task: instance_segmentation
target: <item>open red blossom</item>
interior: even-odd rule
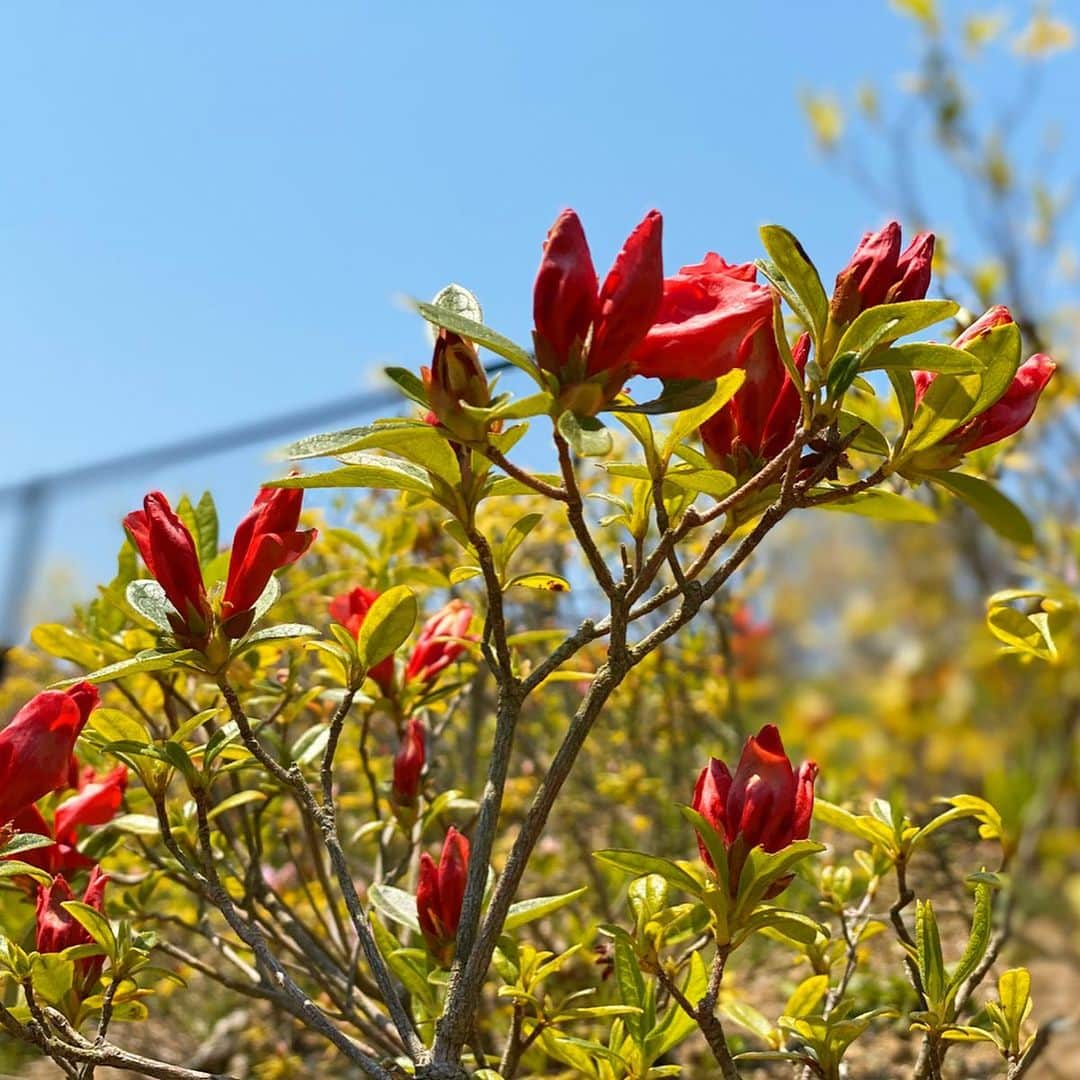
[[[1042,393],[1056,370],[1056,363],[1046,354],[1035,354],[1019,366],[1010,385],[995,403],[947,435],[940,445],[953,449],[959,456],[1000,441],[1018,432],[1030,421]],[[1007,307],[998,305],[990,309],[957,337],[952,344],[961,349],[997,327],[1014,321]],[[936,373],[919,371],[914,374],[916,403],[920,402],[936,377]]]
[[[174,512],[164,494],[156,490],[144,496],[144,510],[131,512],[124,519],[124,523],[152,576],[161,586],[177,614],[177,620],[170,619],[177,633],[194,641],[205,640],[210,619],[210,611],[195,543],[188,528]]]
[[[403,806],[414,806],[419,795],[421,779],[426,760],[425,743],[425,727],[421,720],[413,716],[408,723],[405,735],[393,762],[392,792],[395,802]]]
[[[424,624],[408,661],[405,672],[405,681],[429,684],[467,649],[469,641],[475,639],[467,633],[473,617],[473,610],[466,602],[455,599],[450,601]]]
[[[832,317],[836,323],[846,324],[865,309],[884,303],[923,299],[930,285],[935,238],[931,233],[918,233],[907,248],[901,252],[901,225],[893,220],[879,231],[865,233],[848,264],[837,276],[832,303]]]
[[[251,509],[238,526],[234,535],[222,608],[223,629],[229,637],[240,637],[250,628],[253,608],[275,571],[294,562],[307,551],[317,534],[315,530],[298,530],[303,494],[302,489],[262,488]]]
[[[451,827],[447,833],[438,864],[425,852],[421,857],[416,899],[418,920],[425,941],[431,953],[442,966],[448,967],[454,956],[455,941],[467,880],[470,846],[467,838]]]
[[[119,811],[128,780],[128,769],[123,765],[119,765],[106,774],[83,785],[77,794],[63,801],[57,806],[54,816],[55,835],[59,841],[74,844],[78,827],[102,825],[111,821]]]
[[[795,774],[785,752],[778,729],[773,725],[765,725],[758,734],[747,739],[734,776],[723,761],[712,757],[697,779],[692,805],[716,830],[728,852],[730,885],[734,895],[742,866],[749,851],[759,845],[768,852],[778,851],[794,842],[808,837],[813,808],[814,786],[819,767],[813,762],[805,762]],[[703,860],[712,870],[717,869],[699,834],[698,845]],[[787,885],[787,879],[777,883],[781,889]]]
[[[738,351],[743,341],[766,323],[771,324],[773,307],[772,290],[755,282],[756,270],[752,264],[730,265],[716,253],[708,253],[701,263],[682,267],[677,274],[664,280],[662,303],[648,332],[634,351],[631,360],[635,374],[668,379],[715,379],[738,364]]]
[[[369,610],[380,594],[378,591],[358,586],[347,592],[334,597],[329,606],[329,613],[332,619],[347,629],[352,636],[357,637]],[[394,689],[395,672],[394,659],[392,655],[385,658],[368,671],[368,676],[375,681],[385,696],[390,697]]]
[[[37,695],[20,710],[0,735],[0,824],[11,820],[18,813],[49,792],[64,788],[68,781],[72,751],[77,738],[91,713],[99,703],[99,693],[91,683],[83,682],[65,691],[47,690]]]
[[[38,892],[36,912],[36,950],[41,953],[57,953],[75,945],[90,944],[93,938],[61,905],[76,898],[64,876],[56,876],[50,885],[42,887]],[[104,963],[104,956],[82,957],[76,963],[75,989],[80,998],[90,993]],[[95,865],[81,901],[98,911],[103,913],[104,893],[109,878]]]
[[[574,210],[562,211],[548,234],[534,288],[534,322],[539,366],[559,376],[568,385],[605,373],[612,375],[596,398],[596,408],[620,389],[629,372],[629,356],[649,329],[660,306],[663,290],[661,239],[663,219],[658,211],[651,210],[629,236],[603,283],[599,285],[582,225]]]
[[[801,402],[798,389],[791,379],[777,345],[771,320],[743,340],[738,350],[737,365],[745,370],[746,378],[734,397],[699,428],[706,454],[714,465],[736,474],[752,471],[781,452],[794,437],[801,415]],[[802,334],[791,351],[797,368],[802,373],[807,362],[810,349],[810,336]]]
[[[73,873],[93,867],[93,861],[77,850],[79,827],[105,824],[113,820],[119,810],[127,781],[127,768],[121,764],[104,776],[93,777],[81,785],[81,791],[57,806],[51,826],[35,805],[27,806],[14,817],[12,824],[17,832],[35,834],[55,838],[53,844],[21,852],[16,857],[53,875]]]

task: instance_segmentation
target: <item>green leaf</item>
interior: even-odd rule
[[[965,950],[955,969],[949,976],[948,984],[950,999],[957,992],[964,981],[970,976],[984,956],[990,940],[991,928],[992,888],[989,884],[977,882],[975,886],[975,902],[971,929]]]
[[[247,790],[237,792],[225,798],[212,809],[207,816],[209,821],[232,809],[255,802],[264,802],[267,797],[265,793],[257,790]]]
[[[746,936],[766,928],[774,930],[790,940],[804,946],[813,945],[818,939],[828,939],[830,935],[827,927],[802,913],[774,907],[764,907],[758,909],[745,925]]]
[[[142,721],[120,710],[100,706],[89,715],[87,726],[98,733],[109,742],[128,741],[143,743],[151,741],[151,737]]]
[[[370,447],[377,447],[391,452],[452,485],[460,485],[461,475],[458,461],[445,436],[438,428],[423,422],[409,422],[408,426],[387,427],[376,437],[369,438],[365,443]],[[359,449],[339,453],[339,460],[348,465],[365,465],[371,461],[372,455],[362,453]]]
[[[102,662],[102,652],[100,646],[92,639],[66,626],[59,624],[39,624],[32,629],[30,635],[32,642],[49,655],[73,662],[84,668],[91,669],[96,667]]]
[[[395,586],[382,593],[374,602],[363,620],[358,635],[358,653],[363,664],[369,670],[394,652],[407,639],[415,624],[418,612],[418,607],[415,593],[406,586]]]
[[[199,659],[201,654],[194,650],[188,649],[170,652],[160,652],[156,650],[146,650],[129,659],[108,666],[88,674],[64,680],[53,684],[53,688],[65,688],[81,681],[88,681],[95,684],[119,679],[135,674],[189,666],[190,662]]]
[[[830,511],[851,513],[880,520],[926,524],[935,522],[938,518],[932,508],[911,498],[905,497],[891,491],[872,489],[828,503],[822,504],[817,508]]]
[[[604,849],[593,853],[593,857],[603,863],[636,877],[648,874],[658,874],[674,886],[694,896],[700,896],[703,888],[693,877],[672,861],[662,857],[625,849]]]
[[[791,995],[783,1011],[784,1015],[799,1017],[807,1016],[813,1014],[826,995],[829,985],[829,976],[824,973],[810,976],[803,980]]]
[[[1005,604],[990,608],[987,617],[988,628],[998,639],[1015,651],[1031,655],[1046,661],[1057,661],[1058,651],[1050,631],[1046,614],[1041,612],[1033,615],[1026,615]]]
[[[264,628],[249,636],[239,643],[239,647],[243,648],[263,642],[304,638],[321,637],[320,631],[314,627],[306,624],[288,623]]]
[[[129,583],[124,591],[128,602],[138,613],[164,631],[171,632],[172,627],[167,614],[176,611],[167,598],[164,589],[155,579],[139,579]]]
[[[425,409],[430,407],[427,391],[421,379],[408,369],[394,366],[383,369],[384,373],[398,388],[405,396]]]
[[[281,451],[281,455],[291,460],[302,460],[321,457],[332,457],[344,453],[382,445],[380,440],[384,435],[401,430],[412,431],[431,427],[421,421],[397,419],[377,421],[372,424],[350,428],[328,433],[310,435],[290,444]]]
[[[105,952],[106,956],[112,959],[116,957],[117,949],[117,941],[108,919],[93,907],[79,901],[64,901],[61,905],[76,921],[80,923],[91,937]]]
[[[685,379],[687,380],[663,380],[663,388],[661,394],[656,398],[640,404],[631,403],[627,404],[620,403],[629,399],[625,398],[607,407],[607,411],[626,416],[635,415],[647,416],[674,413],[697,407],[709,399],[714,391],[712,380]]]
[[[674,420],[671,428],[660,449],[660,458],[666,464],[670,459],[676,447],[688,436],[726,404],[736,393],[745,379],[746,372],[736,367],[719,378],[715,382],[713,391],[703,403],[679,413]]]
[[[738,1000],[734,1000],[721,1003],[720,1010],[722,1015],[767,1043],[771,1041],[775,1034],[774,1025],[761,1013],[747,1002]]]
[[[835,402],[841,400],[853,382],[860,368],[860,353],[846,352],[837,356],[829,367],[826,379],[826,386],[828,399]]]
[[[844,333],[836,350],[838,356],[847,352],[866,353],[882,340],[895,340],[927,328],[955,315],[959,308],[955,302],[944,300],[914,300],[879,305],[867,309],[860,313]]]
[[[929,1007],[934,1010],[941,1004],[944,998],[946,986],[946,976],[939,931],[931,901],[917,901],[915,936],[918,964]]]
[[[864,357],[860,369],[864,371],[884,369],[898,369],[908,371],[928,371],[952,374],[965,374],[984,371],[985,367],[984,359],[966,350],[936,343],[907,343],[874,350]]]
[[[352,457],[353,464],[324,472],[286,477],[265,482],[264,486],[279,488],[348,488],[355,487],[406,491],[431,497],[433,490],[424,470],[413,465],[378,455],[358,453]]]
[[[17,834],[0,848],[0,860],[22,852],[52,845],[55,840],[51,837],[28,832]]]
[[[1005,539],[1015,544],[1030,545],[1036,541],[1030,521],[1016,504],[991,484],[981,478],[963,473],[940,471],[928,474],[931,481],[947,489],[971,507],[983,522]]]
[[[72,989],[74,973],[74,963],[72,958],[56,953],[36,954],[32,960],[32,980],[35,996],[41,1001],[59,1007]]]
[[[611,433],[596,417],[578,417],[567,410],[558,417],[557,429],[575,453],[581,457],[592,457],[603,456],[611,452],[613,444]]]
[[[37,867],[19,860],[10,859],[0,862],[0,879],[24,875],[30,877],[40,884],[47,886],[52,883],[52,875]]]
[[[822,339],[828,314],[828,300],[817,270],[798,240],[789,230],[777,225],[765,225],[758,230],[765,249],[771,260],[765,273],[800,317],[818,342]]]
[[[506,933],[520,926],[544,917],[568,905],[588,891],[586,886],[563,894],[534,898],[516,902],[510,906],[503,928]]]
[[[1010,385],[1019,365],[1021,345],[1019,328],[1010,322],[996,327],[967,344],[965,348],[982,366],[982,372],[966,375],[939,375],[928,388],[915,412],[908,441],[905,446],[905,457],[938,444],[953,431],[994,404]]]
[[[880,430],[864,418],[851,412],[841,411],[837,418],[837,428],[841,438],[847,438],[854,430],[858,432],[849,445],[854,450],[887,458],[891,451],[887,440]]]
[[[504,336],[482,324],[439,305],[413,301],[413,306],[428,322],[451,331],[501,356],[515,366],[535,376],[536,367],[529,353]]]
[[[500,571],[504,570],[515,552],[531,532],[543,519],[543,513],[529,513],[516,520],[507,531],[505,536],[497,551],[497,565]]]
[[[369,896],[372,904],[380,914],[391,921],[404,926],[420,935],[415,896],[394,886],[376,883],[369,888]]]
[[[195,538],[197,544],[199,561],[203,564],[210,564],[218,556],[219,542],[219,520],[213,497],[210,492],[205,491],[194,508],[194,517],[196,524]]]
[[[687,491],[706,494],[721,499],[736,487],[736,478],[721,469],[700,469],[692,468],[673,468],[664,475],[665,483]]]
[[[528,573],[515,576],[506,583],[505,590],[516,586],[540,591],[557,592],[569,592],[571,588],[569,581],[565,578],[558,575],[547,573]]]

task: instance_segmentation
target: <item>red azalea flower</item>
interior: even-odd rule
[[[473,609],[461,600],[453,599],[424,624],[407,664],[405,674],[406,683],[416,681],[426,685],[432,683],[438,675],[467,649],[467,642],[474,639],[467,632],[473,617]]]
[[[793,439],[801,417],[801,403],[798,390],[781,360],[771,320],[745,339],[738,349],[737,365],[746,371],[745,381],[730,401],[699,428],[707,457],[713,464],[734,474],[754,471],[781,452]],[[811,337],[804,333],[795,344],[792,353],[798,371],[803,372],[809,355]]]
[[[714,379],[737,365],[739,348],[745,339],[766,324],[771,325],[773,306],[772,290],[755,282],[756,271],[752,264],[731,265],[714,253],[708,253],[702,263],[682,267],[677,274],[664,280],[662,303],[650,329],[633,353],[632,364],[635,374],[667,379]]]
[[[49,792],[64,788],[68,781],[72,751],[76,740],[91,713],[99,703],[99,693],[91,683],[83,682],[65,691],[47,690],[38,694],[20,710],[0,735],[0,824],[11,820],[18,813]]]
[[[419,794],[422,774],[426,760],[424,724],[417,718],[412,716],[408,723],[405,736],[393,761],[393,771],[392,792],[395,802],[403,806],[414,806]]]
[[[451,826],[447,833],[438,864],[426,852],[421,855],[419,878],[416,898],[418,918],[423,936],[430,951],[443,967],[448,967],[453,958],[457,930],[466,886],[470,848],[468,839]]]
[[[918,233],[906,250],[901,251],[901,226],[893,220],[879,231],[865,233],[849,263],[837,276],[831,310],[833,320],[842,325],[851,321],[863,310],[884,303],[923,299],[930,285],[935,237],[930,233]]]
[[[256,497],[253,507],[237,527],[234,535],[227,579],[222,605],[223,628],[228,637],[241,637],[250,627],[253,616],[253,608],[275,571],[294,562],[307,551],[317,534],[315,530],[298,530],[303,494],[302,489],[279,489],[263,488]]]
[[[72,946],[92,943],[89,933],[60,905],[75,899],[65,878],[57,875],[51,884],[39,889],[36,911],[36,948],[39,953],[57,953]],[[80,998],[88,996],[97,980],[104,962],[104,956],[83,957],[76,961],[75,989]],[[95,865],[81,901],[98,911],[103,913],[104,893],[109,878]]]
[[[743,863],[750,850],[759,845],[768,852],[778,851],[795,841],[808,838],[813,807],[814,783],[819,770],[814,762],[805,762],[795,774],[785,752],[778,729],[773,725],[765,725],[758,734],[747,739],[734,777],[722,760],[711,758],[698,777],[692,805],[716,830],[728,851],[730,886],[734,896]],[[697,841],[703,861],[715,871],[715,865],[700,835]],[[779,881],[774,895],[785,887],[790,878]]]
[[[166,497],[160,491],[146,494],[143,510],[130,513],[123,520],[151,575],[161,586],[176,612],[176,619],[169,618],[179,636],[194,643],[205,642],[210,620],[210,608],[204,586],[196,546],[188,529],[172,509]]]
[[[564,386],[575,386],[605,372],[609,377],[599,381],[595,393],[575,395],[576,411],[594,413],[619,390],[630,372],[630,354],[646,334],[660,306],[663,292],[661,240],[662,216],[655,210],[649,212],[628,238],[602,285],[599,285],[582,225],[574,210],[564,210],[549,232],[534,288],[534,318],[537,359],[541,367],[559,376]]]

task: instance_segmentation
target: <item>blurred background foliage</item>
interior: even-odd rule
[[[940,242],[937,287],[973,312],[1005,301],[1025,334],[1025,353],[1049,351],[1061,365],[1049,406],[993,466],[1036,523],[1038,545],[1018,552],[993,536],[970,512],[951,500],[935,525],[879,525],[846,515],[802,515],[778,531],[738,582],[704,617],[640,667],[611,702],[564,795],[527,879],[525,895],[560,893],[588,883],[587,899],[535,929],[537,944],[557,950],[578,939],[594,945],[596,924],[627,919],[621,880],[605,872],[589,855],[597,847],[632,847],[690,858],[695,844],[674,803],[689,802],[696,774],[710,753],[731,760],[745,736],[767,721],[779,724],[792,759],[817,759],[823,797],[862,809],[874,794],[888,797],[922,820],[936,809],[932,799],[964,792],[985,796],[1024,832],[1012,875],[1023,882],[1006,962],[1032,967],[1037,1018],[1075,1014],[1080,877],[1076,754],[1080,701],[1080,374],[1070,218],[1076,191],[1056,167],[1054,132],[1026,132],[1029,104],[1043,86],[1043,60],[1074,47],[1075,32],[1061,11],[1040,7],[1025,21],[989,11],[953,21],[931,0],[897,0],[894,7],[921,30],[919,54],[889,63],[880,81],[842,102],[826,87],[808,88],[802,102],[816,146],[848,181],[913,228],[934,229]],[[326,627],[328,598],[355,585],[409,584],[432,590],[427,611],[441,604],[460,554],[435,515],[398,499],[374,496],[329,509],[315,554],[289,571],[282,616]],[[308,1046],[291,1022],[252,1024],[258,1002],[237,1011],[235,1002],[174,956],[199,995],[163,983],[143,1042],[172,1041],[193,1063],[266,1079],[336,1074],[334,1061]],[[492,722],[492,689],[481,668],[466,661],[448,694],[429,706],[433,732],[429,783],[438,791],[457,790],[429,823],[432,847],[447,824],[468,825]],[[151,891],[135,885],[140,837],[113,829],[108,839],[117,888],[145,919],[197,958],[211,950],[192,900],[162,877]],[[573,685],[552,684],[529,709],[505,807],[511,821],[527,805],[572,707]],[[281,898],[334,936],[305,838],[288,833],[295,822],[277,804],[269,809]],[[569,628],[595,610],[594,598],[580,588],[558,597],[516,590],[510,625],[533,632],[540,655],[546,629]],[[978,865],[950,857],[975,839],[974,825],[945,831],[912,871],[917,888],[954,890],[954,916],[964,918],[962,879]],[[359,862],[393,858],[393,837],[380,857],[378,833],[360,828],[371,814],[355,737],[338,758],[347,786],[341,810]],[[0,690],[0,714],[7,715],[66,667],[32,646],[12,651]],[[990,630],[987,599],[1010,587],[1034,593],[1001,602],[1019,617],[1052,619],[1052,656]],[[316,654],[263,646],[249,672],[271,699],[320,662]],[[197,685],[164,690],[154,676],[140,676],[105,693],[106,705],[168,712],[172,690],[199,700]],[[575,578],[566,528],[548,516],[528,539],[532,565]],[[979,242],[974,250],[949,241],[955,223],[936,219],[934,193],[940,182],[964,185]],[[1012,107],[988,116],[968,87],[969,68],[989,62],[1016,84]],[[327,716],[325,701],[285,695],[279,722],[288,743]],[[760,968],[740,955],[733,994],[747,981],[765,985],[779,1002],[807,970]],[[397,717],[373,714],[370,769],[385,788],[397,737]],[[1072,1076],[1080,1042],[1067,1032],[1034,1075]],[[586,949],[565,973],[567,986],[600,984],[603,969]],[[868,1007],[906,989],[869,981],[859,990]],[[0,922],[16,937],[11,921],[27,909],[0,891]],[[887,1051],[879,1047],[856,1075],[890,1075]],[[33,1075],[5,1044],[0,1065],[13,1075]],[[956,1057],[972,1076],[989,1058],[977,1050]],[[148,813],[137,787],[128,796],[127,814]],[[75,614],[75,630],[97,617],[92,604]],[[468,581],[451,591],[480,605]],[[710,1076],[705,1058],[687,1076]],[[298,857],[299,877],[287,869],[290,852]]]

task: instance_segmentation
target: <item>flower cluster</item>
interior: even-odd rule
[[[83,871],[90,871],[82,901],[101,912],[108,878],[94,862],[76,849],[78,828],[110,822],[119,808],[127,780],[127,769],[121,765],[100,778],[90,769],[82,769],[74,755],[75,742],[99,701],[98,690],[84,681],[65,691],[44,690],[27,703],[0,733],[0,825],[17,834],[30,833],[52,838],[53,843],[8,856],[46,872],[52,881],[40,885],[26,874],[17,878],[37,893],[36,914],[36,949],[42,953],[54,953],[92,940],[82,926],[60,905],[74,898],[66,878]],[[80,998],[90,994],[103,965],[103,956],[77,960],[74,990]],[[56,806],[51,826],[35,803],[43,797],[74,788],[76,793]]]
[[[255,605],[275,571],[297,560],[308,549],[318,533],[298,528],[303,492],[299,489],[262,489],[235,531],[224,592],[216,617],[207,594],[195,540],[188,529],[161,492],[151,492],[145,497],[143,509],[129,514],[123,521],[151,574],[163,590],[174,610],[167,616],[179,643],[205,651],[216,626],[228,640],[243,637],[252,625]]]
[[[662,218],[658,211],[650,211],[630,235],[602,284],[598,281],[583,228],[575,212],[567,209],[558,217],[548,235],[534,288],[534,337],[538,366],[558,378],[562,406],[583,415],[593,415],[615,396],[631,375],[676,379],[713,379],[736,365],[739,346],[748,334],[771,318],[773,298],[769,289],[756,283],[753,265],[732,266],[712,252],[699,264],[684,266],[673,276],[664,278],[661,248]]]

